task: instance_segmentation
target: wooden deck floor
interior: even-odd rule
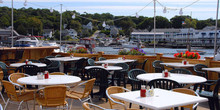
[[[106,108],[110,108],[109,103],[105,101],[105,99],[104,98],[100,100],[99,100],[98,96],[94,96],[93,100],[92,98],[93,103],[103,107]],[[83,110],[83,109],[81,105],[80,101],[74,100],[73,103],[72,109],[70,110]],[[208,102],[203,102],[205,103],[200,103],[197,109],[198,110],[209,110]],[[7,108],[7,110],[16,110],[18,106],[19,105],[14,104],[9,104]],[[34,101],[30,101],[28,102],[29,108],[31,110],[33,110],[33,105]],[[27,110],[26,104],[24,102],[22,106],[23,108],[23,110]],[[132,108],[139,108],[139,106],[138,105],[132,104]],[[0,104],[2,104],[3,108],[5,104],[3,102],[1,98],[0,99]],[[36,103],[35,106],[36,110],[40,109],[39,108],[39,107]],[[115,106],[116,110],[117,109],[123,108],[120,106]],[[4,95],[5,99],[7,99],[6,93],[2,94]],[[127,85],[127,88],[130,89],[130,85]],[[69,104],[70,107],[70,100],[68,100]],[[129,104],[130,103],[126,103],[127,107]],[[94,88],[96,90],[97,90],[95,86]],[[81,87],[80,89],[82,89]]]

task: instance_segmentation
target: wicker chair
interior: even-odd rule
[[[4,77],[3,71],[0,71],[0,82],[2,85],[3,75]],[[6,103],[4,98],[2,94],[2,92],[0,92],[0,95],[5,105],[5,103]]]
[[[94,104],[85,102],[84,101],[83,105],[82,105],[85,110],[107,110],[107,109]],[[109,110],[109,109],[108,108],[108,110]]]
[[[72,101],[74,100],[78,100],[82,103],[86,101],[90,101],[92,103],[91,97],[90,95],[93,88],[94,83],[96,79],[94,78],[92,79],[91,79],[87,81],[81,83],[76,86],[75,85],[73,89],[72,87],[72,90],[67,91],[66,94],[68,98],[72,99],[71,104],[70,110],[72,106]],[[83,86],[84,86],[85,86],[84,90],[83,91],[79,91],[78,88]]]
[[[117,84],[119,87],[122,79],[123,83],[123,85],[126,89],[126,76],[129,69],[129,65],[125,63],[118,63],[113,66],[117,66],[122,67],[122,70],[116,71],[114,72],[117,74],[113,74],[117,77],[115,78],[118,79]]]
[[[163,69],[164,71],[164,66],[159,63],[164,63],[162,61],[156,60],[152,63],[154,68],[155,68],[155,72],[158,73],[162,73]]]
[[[50,73],[50,75],[67,75],[65,73],[59,72],[54,72]]]
[[[110,86],[112,87],[108,87],[106,91],[106,94],[108,98],[110,106],[110,107],[112,110],[114,105],[119,105],[123,106],[124,110],[137,110],[139,109],[134,109],[128,108],[125,106],[125,102],[121,100],[116,99],[111,97],[110,95],[116,93],[121,93],[126,91],[127,92],[131,91],[127,89],[122,87],[116,86]]]
[[[152,81],[148,82],[148,84],[151,88],[153,86],[155,88],[159,88],[169,90],[177,88],[181,88],[182,86],[177,82],[173,80],[167,79],[153,79],[155,80],[150,80]]]
[[[63,85],[57,85],[55,86],[47,86],[43,88],[41,88],[37,91],[41,91],[39,95],[40,96],[36,98],[37,103],[39,104],[41,109],[45,108],[43,107],[48,108],[62,106],[64,107],[61,109],[66,109],[68,110],[68,104],[66,100],[66,95],[67,87]],[[43,95],[41,95],[42,93],[42,89],[43,91]]]
[[[107,59],[103,57],[99,57],[99,61],[105,60]]]
[[[173,91],[186,94],[197,96],[199,97],[199,96],[195,91],[185,88],[178,88],[171,90]],[[195,103],[197,104],[193,104],[182,106],[180,107],[182,108],[189,108],[191,110],[195,110],[199,103]],[[173,110],[173,108],[170,109]]]
[[[18,110],[22,109],[21,108],[22,103],[25,102],[26,102],[27,106],[28,109],[28,106],[27,101],[34,100],[34,93],[33,91],[25,92],[26,91],[22,92],[20,91],[19,93],[16,91],[15,86],[19,86],[18,85],[14,85],[14,84],[8,81],[3,80],[2,82],[5,88],[8,98],[8,99],[5,105],[4,109],[6,109],[6,108],[8,104],[8,103],[19,102]],[[22,88],[21,86],[20,88]],[[25,89],[24,87],[23,89]],[[14,102],[11,102],[12,101]]]

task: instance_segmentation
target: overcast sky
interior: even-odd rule
[[[70,11],[75,10],[80,13],[85,13],[83,12],[92,13],[110,13],[116,16],[120,15],[127,16],[131,15],[134,16],[136,12],[140,11],[137,15],[142,16],[152,17],[154,14],[153,6],[154,8],[153,0],[27,0],[27,6],[23,5],[25,0],[14,0],[14,8],[20,8],[24,7],[29,8],[29,7],[36,8],[43,8],[48,9],[52,8],[58,11],[60,11],[60,4],[63,4],[63,11],[67,10]],[[179,15],[179,11],[182,7],[183,9],[183,15],[190,15],[191,11],[192,13],[192,17],[201,20],[202,20],[210,18],[216,19],[216,14],[217,0],[156,0],[159,2],[168,9],[173,9],[171,10],[167,10],[167,13],[163,13],[163,7],[157,3],[156,4],[156,15],[159,16],[163,16],[168,18],[169,19],[175,16],[175,15]],[[0,3],[0,7],[5,6],[11,7],[11,0],[2,0],[3,2],[4,3]],[[188,7],[186,6],[190,5],[191,3],[192,5]],[[197,2],[193,4],[192,3],[194,2]],[[147,6],[145,5],[150,4]],[[144,9],[141,11],[139,10]]]

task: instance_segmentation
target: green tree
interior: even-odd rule
[[[185,21],[186,18],[192,18],[188,16],[176,16],[170,19],[173,29],[174,28],[182,28],[182,22]]]
[[[195,19],[187,18],[185,20],[185,25],[183,25],[184,27],[189,28],[194,28],[195,30],[197,23],[197,21]]]
[[[79,21],[73,20],[72,19],[68,27],[69,28],[75,29],[77,32],[81,32],[82,26]]]
[[[56,30],[54,34],[54,38],[58,40],[60,40],[60,31]]]
[[[29,19],[28,17],[27,23],[28,21],[28,26],[29,28],[33,28],[34,33],[36,36],[37,33],[41,33],[42,31],[43,24],[42,24],[41,20],[35,17],[30,17]]]

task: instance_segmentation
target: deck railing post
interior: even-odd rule
[[[213,57],[205,57],[205,65],[208,65],[206,66],[211,67],[211,62],[213,59]],[[208,79],[216,79],[217,78],[216,75],[211,74],[209,70],[208,73]]]
[[[98,52],[98,58],[101,57],[103,57],[104,52],[103,51],[99,51],[101,52]]]
[[[156,60],[161,60],[162,56],[163,58],[163,53],[156,53]]]

